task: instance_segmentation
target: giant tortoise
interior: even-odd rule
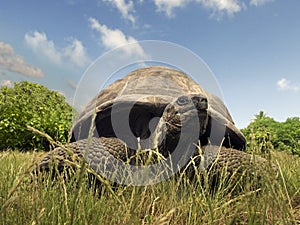
[[[148,158],[152,157],[156,159],[151,165],[150,173],[159,174],[164,174],[159,180],[179,171],[189,164],[191,158],[202,155],[198,161],[198,166],[207,169],[212,165],[225,166],[230,170],[252,166],[252,155],[245,153],[246,140],[242,133],[236,127],[228,110],[220,98],[207,92],[198,84],[183,72],[172,68],[160,66],[153,66],[135,70],[124,77],[116,81],[104,89],[89,102],[72,127],[72,136],[70,144],[56,148],[41,159],[38,166],[42,170],[48,170],[53,158],[57,159],[58,167],[61,171],[66,164],[66,160],[74,160],[70,153],[74,153],[82,159],[98,174],[114,181],[130,184],[135,184],[128,180],[132,171],[140,171],[148,165],[148,160],[137,160],[137,155],[144,150]],[[258,156],[256,162],[263,164],[267,162]],[[146,180],[138,184],[147,184]],[[161,161],[167,162],[162,167]],[[161,169],[168,172],[162,173]]]

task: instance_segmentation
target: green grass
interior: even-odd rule
[[[230,190],[226,184],[221,182],[212,195],[207,175],[196,176],[196,180],[192,182],[184,176],[180,179],[172,179],[152,186],[140,187],[116,187],[112,193],[110,185],[106,185],[96,193],[88,186],[88,178],[85,170],[79,171],[66,182],[61,175],[53,180],[49,174],[40,175],[36,178],[31,176],[29,172],[37,157],[37,153],[25,153],[9,151],[0,152],[0,224],[54,224],[287,224],[287,225],[300,223],[300,157],[283,152],[271,152],[273,162],[279,165],[279,176],[276,180],[273,176],[265,176],[259,187],[255,188],[254,181],[249,181],[238,191]]]

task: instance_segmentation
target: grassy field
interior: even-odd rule
[[[188,178],[172,179],[152,186],[142,187],[116,187],[112,192],[110,184],[106,185],[96,193],[89,187],[86,172],[80,170],[66,182],[61,176],[55,180],[51,179],[51,175],[47,174],[33,178],[29,172],[39,154],[33,152],[25,153],[9,151],[0,152],[0,223],[4,225],[11,224],[149,224],[288,224],[300,224],[300,157],[283,152],[272,153],[271,161],[279,165],[279,175],[277,179],[271,175],[263,178],[259,187],[255,187],[253,181],[249,181],[238,191],[234,190],[221,182],[213,194],[207,180],[207,174],[203,174],[201,179],[195,179],[192,183]]]

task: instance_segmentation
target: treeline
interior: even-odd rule
[[[46,139],[37,134],[30,132],[27,128],[28,125],[33,127],[49,135],[55,140],[64,143],[67,141],[72,122],[74,111],[70,105],[66,103],[64,96],[41,85],[28,82],[20,82],[14,84],[14,88],[6,87],[0,87],[0,149],[17,149],[22,150],[35,149],[49,149],[49,143]],[[270,150],[289,151],[294,154],[300,155],[300,119],[297,117],[289,118],[284,122],[278,122],[268,116],[264,112],[260,112],[248,126],[248,127],[242,130],[247,139],[248,150],[260,153],[266,153]]]
[[[252,122],[244,129],[242,131],[246,137],[247,141],[247,146],[249,150],[259,152],[266,153],[270,150],[288,151],[294,154],[300,155],[300,118],[298,117],[287,118],[285,122],[279,122],[268,116],[262,111],[257,114]]]

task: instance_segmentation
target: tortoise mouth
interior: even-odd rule
[[[191,126],[196,123],[198,124],[202,122],[201,121],[200,118],[205,117],[206,117],[207,113],[206,111],[199,111],[192,106],[188,106],[190,107],[185,107],[178,110],[172,110],[162,116],[166,124],[169,129],[180,132],[181,128],[184,126],[188,127]]]

